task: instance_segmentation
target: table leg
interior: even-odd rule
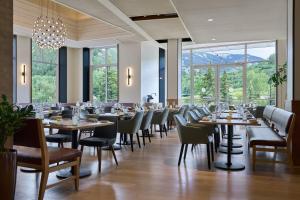
[[[218,161],[214,163],[215,167],[220,169],[227,170],[242,170],[246,167],[242,164],[238,163],[232,163],[232,145],[233,129],[233,125],[228,125],[228,141],[227,158],[227,162],[222,162]]]
[[[72,168],[70,169],[66,169],[58,171],[56,175],[59,178],[67,178],[73,175],[74,174],[74,170]],[[72,145],[71,143],[72,149],[77,149],[78,147],[78,130],[73,130],[72,133]],[[82,178],[87,177],[91,175],[91,170],[84,168],[80,167],[80,178]]]

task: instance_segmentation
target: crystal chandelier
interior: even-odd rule
[[[54,11],[52,8],[52,16],[48,16],[49,4],[49,0],[47,0],[47,12],[45,16],[43,13],[42,0],[41,1],[41,15],[35,20],[33,28],[32,38],[35,43],[41,48],[45,48],[58,49],[63,46],[65,45],[67,34],[66,26],[63,24],[62,20],[58,15],[54,17]]]

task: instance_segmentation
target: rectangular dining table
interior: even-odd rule
[[[108,126],[114,124],[114,123],[107,120],[93,122],[84,120],[80,120],[77,124],[73,124],[72,120],[71,119],[53,120],[45,119],[44,121],[43,119],[43,124],[44,128],[55,129],[63,130],[66,131],[70,131],[72,134],[72,141],[71,146],[74,150],[78,148],[78,131],[84,129],[89,129],[99,127]],[[57,177],[62,178],[66,178],[72,175],[74,171],[70,170],[62,170],[57,173]],[[80,178],[86,177],[91,175],[91,170],[80,168]]]
[[[199,122],[200,124],[215,125],[226,125],[228,126],[228,130],[227,149],[227,161],[216,161],[214,164],[215,167],[220,169],[227,170],[243,170],[245,167],[245,165],[241,163],[234,161],[232,161],[232,154],[233,148],[232,150],[233,138],[233,126],[236,125],[249,126],[249,125],[253,126],[257,126],[261,125],[256,121],[258,120],[251,120],[233,119],[218,119],[214,120],[200,120]]]

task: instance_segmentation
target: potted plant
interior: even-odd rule
[[[278,67],[278,70],[269,78],[268,83],[273,86],[276,87],[280,85],[285,82],[286,82],[287,78],[286,70],[287,66],[287,63],[286,63],[283,65]]]
[[[32,116],[32,106],[28,106],[23,108],[21,108],[8,102],[7,97],[3,94],[0,104],[0,190],[1,198],[9,200],[14,199],[15,188],[16,180],[16,175],[17,165],[16,161],[17,157],[17,152],[12,149],[12,145],[8,145],[8,138],[12,137],[16,130],[22,126],[22,121],[27,117]]]

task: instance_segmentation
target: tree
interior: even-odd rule
[[[221,99],[225,101],[229,101],[229,96],[230,96],[229,94],[230,90],[229,92],[229,87],[230,87],[228,78],[227,73],[228,72],[224,71],[222,76],[221,79],[221,84],[220,89],[221,95]]]

